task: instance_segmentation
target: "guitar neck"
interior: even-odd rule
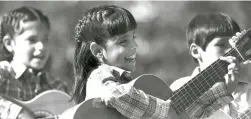
[[[171,105],[174,110],[175,110],[177,114],[180,114],[182,112],[195,101],[203,94],[207,91],[217,82],[224,81],[224,76],[227,72],[227,69],[228,63],[219,59],[216,61],[201,72],[187,83],[180,88],[176,91],[175,91],[171,97],[172,103]],[[226,56],[235,56],[239,61],[243,61],[240,54],[239,55],[238,51],[233,48],[225,54],[223,55]]]

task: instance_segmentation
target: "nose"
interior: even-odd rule
[[[138,47],[138,45],[134,39],[133,39],[131,43],[131,44],[132,49],[137,49]]]
[[[35,48],[38,50],[43,50],[44,48],[44,44],[40,41],[41,42],[37,42],[35,45]]]

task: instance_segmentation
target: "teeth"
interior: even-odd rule
[[[133,55],[125,58],[130,59],[135,59],[136,58],[136,54]]]

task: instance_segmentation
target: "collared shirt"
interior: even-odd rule
[[[19,64],[14,62],[10,63],[6,61],[1,61],[0,64],[0,93],[5,95],[9,97],[24,101],[30,100],[31,99],[41,92],[51,89],[56,89],[64,91],[68,93],[67,87],[66,83],[58,79],[53,78],[48,72],[37,73],[37,75],[35,75],[31,69]],[[8,101],[0,101],[0,117],[3,115],[1,110],[7,110],[9,106]],[[2,99],[0,96],[0,99],[4,100]]]
[[[233,100],[233,97],[227,91],[226,87],[224,83],[216,83],[213,87],[206,92],[197,100],[186,109],[186,111],[191,118],[196,119],[200,119],[208,117],[221,108]],[[171,84],[170,88],[174,91],[178,89],[190,80],[200,72],[200,70],[198,66],[193,72],[191,76],[184,77],[177,80]]]
[[[114,108],[119,112],[126,117],[133,119],[168,119],[169,115],[168,116],[169,112],[170,100],[166,101],[160,99],[153,96],[147,94],[140,90],[135,89],[131,80],[129,72],[127,72],[124,70],[116,67],[110,66],[103,64],[93,71],[90,75],[87,82],[87,93],[86,98],[88,99],[92,98],[99,97],[103,100],[106,105]]]

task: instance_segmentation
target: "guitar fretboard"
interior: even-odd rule
[[[217,60],[205,69],[196,76],[189,81],[176,91],[175,91],[171,97],[172,102],[171,104],[172,108],[176,111],[177,114],[180,114],[182,112],[195,101],[203,94],[207,91],[217,82],[224,82],[224,76],[227,72],[227,69],[228,63],[219,59]],[[225,54],[223,55],[226,56],[235,56],[240,62],[243,61],[243,60],[238,52],[238,51],[233,48]]]

